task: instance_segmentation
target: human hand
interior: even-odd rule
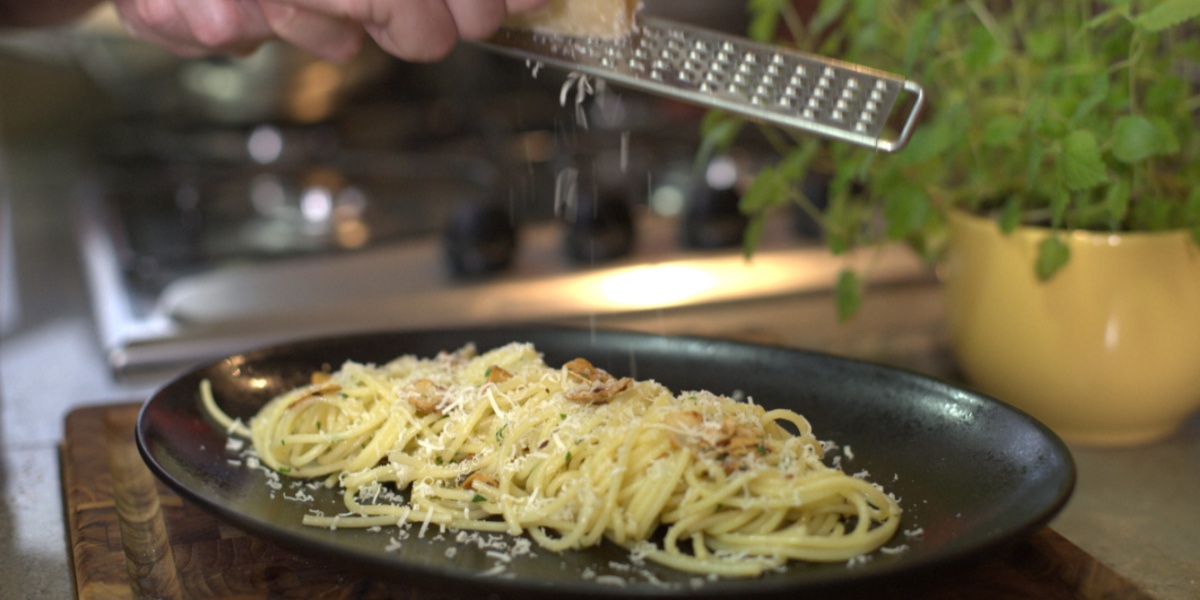
[[[450,52],[458,39],[483,39],[495,32],[508,15],[541,7],[549,0],[114,0],[126,28],[135,36],[151,41],[183,56],[199,56],[217,53],[247,54],[269,39],[278,38],[334,61],[348,60],[360,51],[365,34],[369,35],[386,51],[402,59],[423,62],[438,60]]]

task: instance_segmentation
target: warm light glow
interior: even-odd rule
[[[315,62],[304,67],[297,76],[289,97],[289,104],[291,115],[301,122],[316,122],[328,117],[334,108],[335,93],[342,83],[342,75],[338,66],[325,62]]]
[[[600,285],[601,293],[605,299],[617,305],[629,307],[653,307],[679,303],[712,290],[719,283],[713,274],[697,268],[679,265],[658,265],[654,266],[637,267],[617,272],[606,278]]]
[[[517,161],[528,163],[543,163],[553,159],[556,148],[556,141],[552,133],[547,131],[537,130],[519,135],[513,145],[514,154],[518,157]]]
[[[339,245],[344,248],[351,249],[360,248],[366,245],[370,238],[370,231],[366,224],[357,219],[350,219],[338,222],[335,228],[335,236]]]

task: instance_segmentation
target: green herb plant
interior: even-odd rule
[[[820,224],[827,249],[839,256],[860,247],[904,242],[932,262],[943,250],[947,212],[956,209],[993,216],[1006,233],[1025,223],[1052,229],[1032,267],[1043,280],[1053,277],[1070,259],[1062,234],[1077,229],[1123,232],[1187,229],[1200,241],[1200,0],[820,0],[804,15],[793,0],[750,0],[751,37],[906,75],[924,87],[929,103],[907,147],[892,156],[760,126],[758,131],[778,150],[779,160],[762,169],[744,195],[740,209],[751,219],[746,238],[746,253],[753,254],[764,222],[774,210],[796,204]],[[704,120],[702,156],[729,148],[747,130],[746,121],[715,111]],[[862,301],[863,275],[849,265],[838,280],[836,298],[840,317],[851,317]],[[819,205],[803,193],[800,183],[814,172],[828,177],[828,203]]]

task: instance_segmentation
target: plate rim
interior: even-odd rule
[[[248,532],[277,542],[299,554],[331,560],[355,571],[365,571],[390,579],[407,574],[444,581],[503,595],[548,592],[592,598],[619,598],[734,597],[746,594],[753,586],[755,598],[810,591],[814,592],[869,587],[899,579],[915,578],[983,556],[1029,536],[1051,522],[1071,500],[1078,477],[1075,460],[1067,444],[1047,426],[1021,409],[969,387],[896,366],[809,349],[697,335],[666,335],[619,328],[581,327],[567,325],[511,324],[492,326],[444,327],[391,329],[308,336],[255,347],[195,365],[179,373],[153,390],[139,409],[135,431],[136,447],[149,469],[175,492],[222,520]],[[801,584],[785,579],[752,579],[728,580],[748,584],[723,590],[710,585],[697,588],[662,589],[643,584],[634,589],[598,585],[582,579],[575,585],[478,577],[478,572],[462,567],[436,567],[382,558],[378,553],[329,543],[317,544],[294,528],[281,528],[225,506],[182,482],[154,457],[146,439],[148,414],[155,402],[170,388],[236,358],[250,364],[257,359],[297,352],[331,342],[344,344],[408,336],[448,336],[497,335],[507,332],[523,335],[600,335],[629,340],[667,339],[676,342],[696,342],[750,350],[774,352],[872,370],[946,392],[964,393],[983,403],[993,403],[1023,421],[1051,448],[1063,467],[1056,481],[1052,500],[1027,517],[1019,527],[998,530],[982,536],[982,541],[964,549],[947,548],[924,554],[912,561],[879,566],[845,577],[814,578]],[[428,587],[422,582],[406,582],[421,587]]]

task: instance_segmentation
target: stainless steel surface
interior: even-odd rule
[[[441,240],[433,236],[372,250],[286,262],[248,262],[179,278],[168,284],[153,305],[140,310],[137,296],[127,287],[114,246],[95,217],[82,219],[83,254],[101,340],[110,364],[118,372],[221,356],[238,350],[303,336],[385,328],[406,328],[499,323],[669,309],[674,307],[826,290],[849,258],[832,256],[814,244],[765,244],[750,262],[736,250],[683,252],[676,247],[677,220],[646,216],[638,221],[638,237],[644,241],[635,255],[616,262],[580,267],[562,258],[560,228],[554,223],[524,228],[518,255],[507,278],[449,282],[443,263]],[[928,270],[910,253],[898,247],[874,255],[870,281],[880,284],[928,279]],[[766,238],[789,239],[787,230]],[[853,262],[866,263],[865,254]]]
[[[123,371],[216,357],[242,348],[303,336],[366,329],[508,322],[649,310],[825,289],[845,262],[867,263],[868,257],[831,257],[787,219],[773,220],[753,261],[744,261],[738,240],[720,247],[693,247],[684,239],[692,208],[712,186],[694,164],[701,110],[640,92],[600,95],[583,105],[592,122],[586,133],[570,123],[574,109],[556,106],[558,87],[549,76],[531,77],[523,63],[465,46],[451,60],[491,74],[467,92],[364,100],[351,115],[313,126],[200,127],[144,118],[107,125],[96,163],[78,188],[81,245],[102,346],[114,370]],[[513,258],[500,272],[464,277],[447,268],[446,224],[459,206],[497,206],[518,228]],[[596,212],[576,210],[586,196],[617,202],[629,212],[631,245],[619,255],[590,261],[565,250],[574,226]],[[756,166],[775,155],[751,138],[709,171],[726,173],[722,190],[734,193]],[[894,248],[879,255],[870,279],[881,282],[927,279],[930,272],[909,252]],[[556,183],[569,171],[580,175],[575,187],[559,196]],[[421,71],[435,81],[451,71],[434,68]],[[324,210],[306,208],[308,199],[324,200]]]
[[[637,90],[736,113],[764,123],[778,125],[887,152],[897,151],[906,145],[924,102],[924,91],[917,82],[856,64],[757,43],[735,35],[705,29],[642,14],[632,34],[621,40],[562,38],[526,31],[503,31],[482,45],[527,61],[577,72]],[[905,92],[915,97],[899,120],[899,129],[888,129],[897,120],[893,112]]]
[[[14,281],[22,309],[19,319],[0,341],[0,597],[68,599],[73,591],[65,537],[57,457],[64,417],[74,407],[139,398],[174,374],[174,370],[141,373],[135,378],[113,379],[96,332],[76,238],[68,215],[78,208],[73,191],[94,148],[83,146],[60,125],[87,116],[74,99],[94,99],[94,90],[76,82],[46,81],[36,69],[0,58],[0,128],[10,183],[16,272],[0,278],[0,285]],[[1079,470],[1078,488],[1071,502],[1052,526],[1072,541],[1160,599],[1183,600],[1200,597],[1200,506],[1200,418],[1199,414],[1170,439],[1147,447],[1122,449],[1072,448]],[[830,298],[824,293],[792,294],[774,298],[577,319],[576,324],[630,327],[661,333],[723,336],[816,349],[896,364],[941,377],[954,377],[953,362],[946,356],[940,299],[936,286],[921,284],[874,289],[858,319],[844,326],[836,323]]]

